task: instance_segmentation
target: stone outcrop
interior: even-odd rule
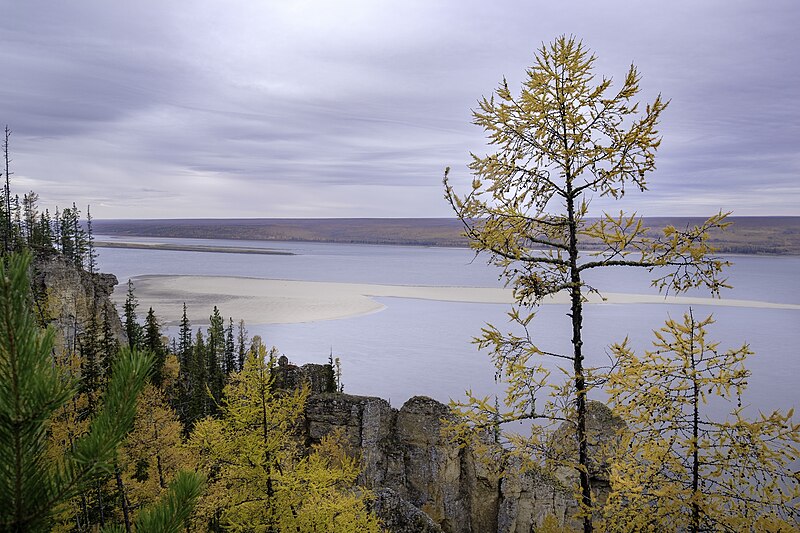
[[[380,520],[385,528],[392,533],[442,533],[442,529],[424,512],[407,501],[401,498],[399,494],[389,488],[385,488],[375,491],[375,497],[371,504],[371,509]]]
[[[297,388],[304,384],[308,385],[310,394],[316,394],[330,392],[334,392],[336,387],[333,367],[328,364],[324,365],[311,363],[300,366],[297,366],[289,362],[287,356],[283,355],[278,360],[275,369],[275,386],[284,389],[292,389]]]
[[[93,274],[76,268],[60,256],[56,255],[48,258],[39,258],[33,266],[32,285],[37,298],[36,312],[38,316],[48,323],[55,332],[55,351],[60,354],[64,347],[72,348],[79,335],[85,328],[94,313],[100,318],[106,318],[115,337],[119,339],[126,340],[122,323],[110,297],[117,283],[116,276],[109,274]]]
[[[574,495],[555,476],[529,471],[521,473],[511,465],[502,480],[496,473],[470,451],[444,439],[441,434],[443,421],[453,416],[448,407],[430,398],[419,396],[409,399],[398,411],[380,398],[331,393],[310,396],[306,408],[306,431],[310,443],[318,442],[325,435],[335,430],[341,431],[353,452],[360,455],[362,470],[360,483],[376,492],[384,508],[409,509],[406,504],[423,511],[444,533],[527,532],[540,525],[545,516],[552,514],[564,522],[575,513]],[[437,531],[428,529],[413,529],[409,520],[398,518],[397,525],[384,521],[391,532],[422,531]]]

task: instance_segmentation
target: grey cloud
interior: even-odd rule
[[[6,3],[0,26],[0,73],[8,73],[12,82],[0,84],[0,119],[13,127],[16,174],[39,191],[44,203],[99,202],[96,217],[181,216],[448,216],[439,188],[442,168],[452,165],[456,179],[465,180],[468,151],[486,152],[482,131],[471,125],[470,109],[481,95],[489,95],[503,76],[516,88],[539,45],[563,33],[574,33],[598,54],[597,72],[620,78],[633,60],[643,72],[643,98],[652,99],[659,91],[673,100],[663,119],[664,140],[651,193],[636,199],[653,214],[666,214],[726,202],[729,208],[797,215],[798,192],[791,187],[798,171],[796,143],[800,113],[793,94],[800,83],[799,39],[794,28],[800,9],[794,2],[652,2],[556,3],[452,1],[440,2],[299,1],[295,2],[103,2],[99,0],[49,3],[34,1]],[[781,199],[753,193],[754,188],[782,190]],[[697,204],[677,201],[687,194],[697,195]]]

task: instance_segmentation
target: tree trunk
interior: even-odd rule
[[[577,224],[575,213],[574,200],[571,196],[571,180],[567,180],[567,205],[569,225],[569,243],[571,295],[570,315],[572,324],[573,365],[576,396],[576,436],[578,443],[578,458],[582,512],[584,513],[583,522],[584,533],[592,533],[593,529],[592,516],[593,511],[591,489],[588,468],[588,450],[586,428],[586,393],[582,349],[582,301],[580,272],[578,266],[578,251]]]
[[[115,471],[116,483],[120,494],[126,533],[131,533],[131,528],[130,511],[121,474],[119,467],[115,463]]]
[[[700,530],[700,508],[697,500],[699,489],[699,451],[698,447],[699,441],[699,397],[700,393],[697,381],[696,370],[696,366],[694,336],[695,324],[691,308],[689,311],[691,329],[690,336],[690,349],[693,389],[693,395],[692,399],[693,407],[693,418],[692,422],[693,440],[692,463],[692,510],[690,530],[693,533],[698,533]]]

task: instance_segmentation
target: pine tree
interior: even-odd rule
[[[75,440],[72,448],[56,459],[48,455],[48,422],[77,392],[75,380],[61,374],[52,361],[53,333],[40,331],[30,311],[31,298],[28,271],[30,260],[29,255],[12,255],[7,262],[0,261],[0,383],[0,516],[0,529],[7,531],[43,531],[47,529],[53,513],[58,504],[91,489],[94,481],[110,469],[117,449],[132,425],[136,407],[136,397],[144,385],[152,362],[149,357],[127,351],[117,361],[105,395],[103,408],[91,422],[88,433]]]

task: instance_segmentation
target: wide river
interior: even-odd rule
[[[480,353],[470,341],[487,321],[500,327],[507,323],[508,304],[458,302],[404,297],[373,297],[378,311],[334,320],[269,324],[247,323],[249,335],[259,334],[268,345],[274,345],[295,363],[326,362],[330,353],[341,359],[346,393],[381,396],[397,407],[413,395],[428,395],[441,401],[462,398],[466,388],[487,395],[503,390],[493,380],[494,370],[486,353]],[[127,279],[145,275],[198,275],[323,282],[334,284],[367,284],[439,287],[501,287],[497,269],[465,249],[363,245],[185,239],[116,238],[99,235],[98,240],[224,247],[231,246],[289,251],[295,255],[271,255],[112,248],[99,248],[99,270],[115,274],[120,281],[117,298]],[[722,304],[732,299],[791,305],[782,307],[751,304],[743,307],[697,303],[692,306],[696,318],[713,314],[717,323],[710,328],[710,338],[719,341],[722,350],[748,343],[755,353],[747,362],[753,373],[744,403],[753,411],[798,406],[800,326],[800,257],[732,256],[728,277],[734,289],[723,292]],[[687,309],[686,304],[658,303],[609,303],[586,305],[584,334],[588,365],[607,364],[608,345],[628,337],[638,350],[649,347],[653,332],[669,317],[680,318]],[[530,326],[539,348],[554,352],[569,350],[570,327],[566,305],[543,305]],[[658,293],[649,286],[650,275],[644,270],[610,269],[593,273],[592,284],[601,291],[653,295]],[[220,296],[218,304],[223,315],[238,321],[236,310],[225,308],[226,294],[208,288]],[[198,316],[209,316],[211,306],[193,312]],[[144,316],[149,302],[142,297],[140,315]]]

